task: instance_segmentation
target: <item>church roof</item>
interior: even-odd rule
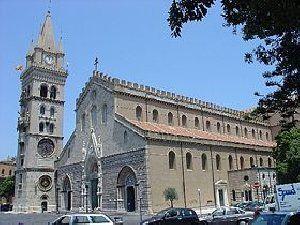
[[[37,46],[45,50],[52,51],[54,52],[56,50],[55,47],[55,41],[53,29],[50,12],[48,10],[48,13],[44,22],[41,28],[41,30],[39,34]]]
[[[243,144],[255,146],[268,147],[275,147],[277,143],[270,141],[266,141],[247,138],[234,136],[224,135],[218,133],[210,132],[203,131],[203,130],[187,128],[178,126],[171,126],[163,124],[158,123],[146,122],[142,122],[133,120],[129,120],[130,123],[139,128],[145,131],[168,134],[174,136],[178,136],[198,139],[203,140],[213,141],[228,142],[238,144]]]

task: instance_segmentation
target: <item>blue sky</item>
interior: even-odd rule
[[[64,130],[65,143],[74,128],[75,122],[75,102],[84,84],[91,75],[93,68],[93,62],[96,56],[101,60],[100,70],[112,76],[140,83],[180,94],[205,100],[236,109],[245,109],[256,105],[258,99],[252,94],[257,90],[265,92],[264,82],[260,75],[266,68],[256,63],[249,65],[243,61],[244,53],[250,50],[254,47],[255,42],[244,42],[240,35],[233,35],[231,28],[221,27],[224,22],[220,15],[221,10],[220,5],[216,5],[213,9],[209,11],[208,16],[202,23],[190,23],[184,27],[182,38],[175,39],[170,37],[170,31],[166,20],[171,0],[77,0],[68,0],[64,1],[52,0],[51,7],[52,20],[56,37],[62,35],[66,56],[66,60],[69,64],[69,75],[66,86],[66,96]],[[19,74],[15,69],[16,65],[25,63],[25,55],[32,38],[36,40],[41,24],[44,20],[48,7],[48,1],[32,0],[0,0],[0,9],[0,120],[1,124],[0,135],[0,159],[17,153],[17,121],[20,89]]]

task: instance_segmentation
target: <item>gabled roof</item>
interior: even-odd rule
[[[247,138],[227,135],[223,135],[218,133],[213,132],[209,132],[197,129],[194,129],[176,126],[171,126],[163,124],[157,123],[147,122],[143,122],[132,120],[128,120],[130,123],[139,128],[145,131],[168,134],[168,135],[185,137],[198,139],[203,140],[213,141],[226,142],[238,144],[242,144],[254,146],[269,147],[275,147],[276,143],[272,141],[266,141]]]

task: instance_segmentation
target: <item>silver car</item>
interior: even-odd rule
[[[121,225],[124,223],[121,221],[114,221],[108,216],[104,214],[72,214],[70,215],[65,215],[60,217],[51,223],[50,221],[48,224],[49,225]]]

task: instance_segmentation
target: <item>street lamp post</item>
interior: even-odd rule
[[[88,212],[88,186],[86,183],[85,187],[86,191],[85,189],[86,192],[85,195],[85,199],[86,205],[85,203],[86,207],[85,210],[87,214]]]
[[[201,190],[199,187],[198,191],[199,201],[199,212],[200,218],[202,214],[201,211]]]

